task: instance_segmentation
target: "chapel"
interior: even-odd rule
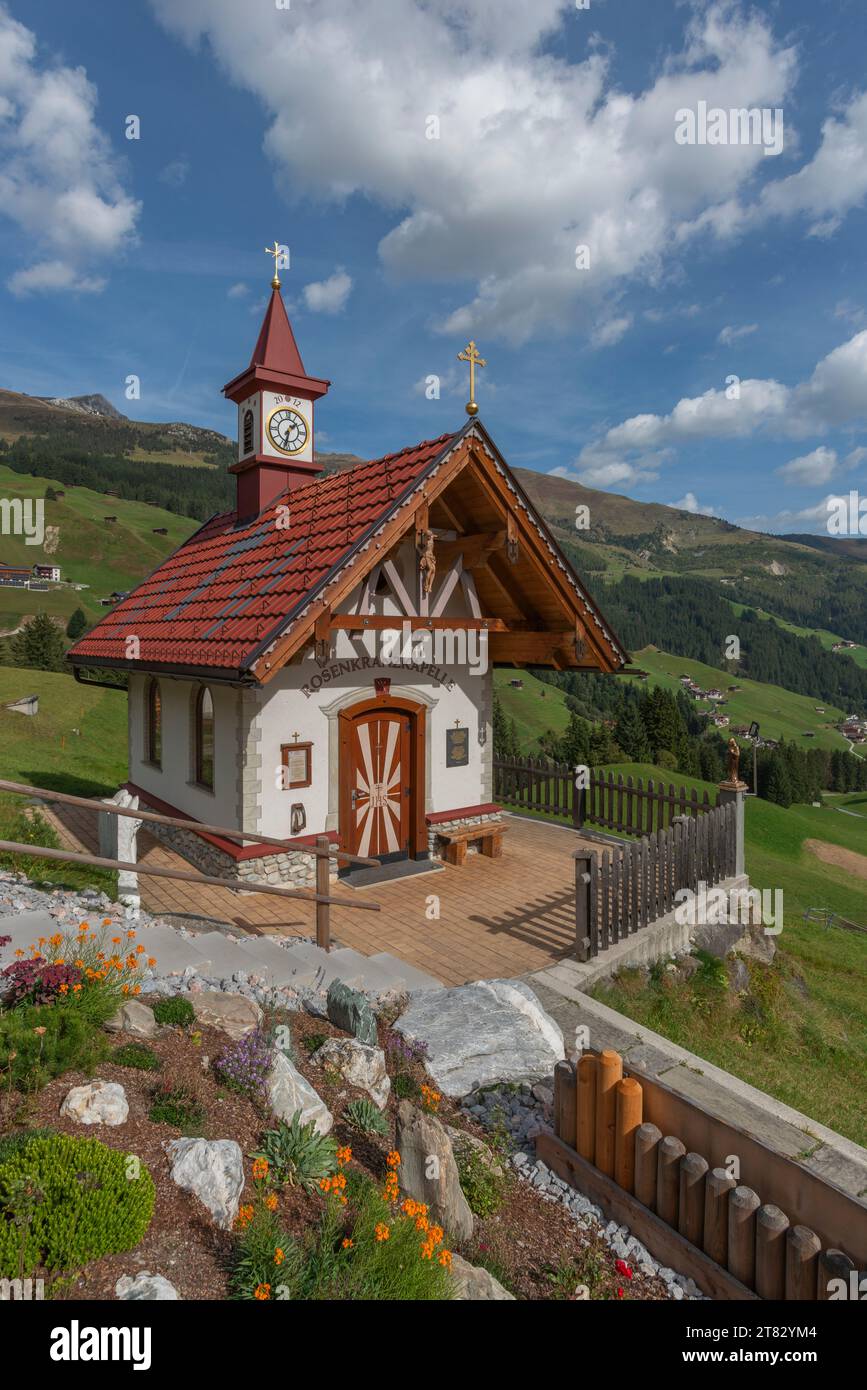
[[[354,467],[326,471],[315,449],[315,414],[331,383],[305,370],[275,274],[269,303],[248,365],[222,389],[238,409],[234,507],[206,522],[71,648],[68,657],[79,680],[99,679],[100,668],[125,671],[128,678],[129,791],[143,807],[169,816],[290,841],[286,848],[156,824],[149,827],[199,869],[216,876],[309,885],[316,879],[310,848],[319,835],[351,853],[410,868],[476,838],[485,853],[501,852],[493,780],[493,669],[498,666],[618,671],[629,655],[525,493],[482,422],[474,398],[475,343],[459,355],[470,364],[471,387],[466,419],[453,431]]]

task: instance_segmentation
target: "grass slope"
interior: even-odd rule
[[[46,547],[27,544],[23,536],[6,535],[0,538],[0,559],[7,564],[59,563],[63,578],[90,585],[87,590],[53,589],[43,592],[0,587],[0,626],[8,631],[22,615],[40,612],[69,616],[79,605],[92,621],[105,612],[98,601],[115,590],[126,591],[147,575],[199,526],[197,522],[142,502],[113,498],[83,487],[70,487],[61,500],[45,503]],[[0,491],[5,498],[42,499],[51,480],[17,473],[0,464]],[[117,515],[117,523],[106,525],[104,516]],[[153,535],[154,529],[165,527],[166,536]],[[59,528],[56,538],[48,528]]]
[[[793,739],[802,747],[817,746],[844,751],[848,744],[833,726],[846,712],[815,698],[790,692],[781,687],[754,681],[739,675],[727,675],[719,669],[688,658],[675,656],[651,646],[634,653],[635,664],[648,671],[651,684],[675,691],[681,689],[679,675],[688,674],[705,689],[716,687],[724,692],[728,701],[721,712],[728,715],[732,724],[746,724],[758,720],[764,737]],[[698,702],[697,709],[712,709],[713,702]],[[727,693],[733,684],[742,687],[736,694]],[[810,730],[815,736],[806,740],[802,735]],[[816,712],[817,704],[825,710],[824,715]]]
[[[494,670],[494,687],[507,719],[514,719],[521,747],[528,755],[539,751],[539,739],[549,731],[559,735],[565,732],[570,716],[563,691],[539,679],[526,670],[504,668]],[[523,681],[523,688],[517,689],[509,684],[514,678]]]

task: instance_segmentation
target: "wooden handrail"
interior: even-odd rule
[[[139,820],[231,839],[242,844],[246,841],[278,846],[284,850],[296,850],[316,857],[333,855],[340,861],[368,867],[380,867],[380,860],[354,855],[335,846],[327,848],[300,843],[291,839],[282,839],[255,832],[244,832],[231,828],[215,826],[196,821],[172,817],[144,810],[121,807],[113,803],[0,779],[0,791],[32,796],[49,802],[86,808]]]
[[[102,868],[177,880],[250,893],[263,893],[307,901],[318,904],[343,906],[360,910],[381,911],[379,904],[300,889],[293,889],[247,880],[230,880],[161,867],[114,860],[79,852],[23,844],[15,842],[0,840],[0,853],[14,853],[39,858],[77,863]]]

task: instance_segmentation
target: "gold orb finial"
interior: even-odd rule
[[[465,407],[466,413],[471,417],[477,416],[479,408],[475,400],[475,368],[487,366],[486,360],[479,355],[475,342],[471,340],[463,351],[457,354],[458,360],[469,362],[470,369],[470,398]]]
[[[274,246],[264,248],[265,254],[271,255],[274,259],[274,274],[271,282],[272,288],[279,289],[281,283],[278,274],[278,263],[279,257],[283,254],[283,250],[275,238]]]

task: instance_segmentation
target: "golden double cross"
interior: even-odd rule
[[[478,412],[478,406],[475,400],[475,366],[484,367],[488,364],[479,354],[475,343],[472,339],[463,351],[457,354],[458,360],[469,362],[470,369],[470,399],[465,408],[468,415],[475,416]]]

